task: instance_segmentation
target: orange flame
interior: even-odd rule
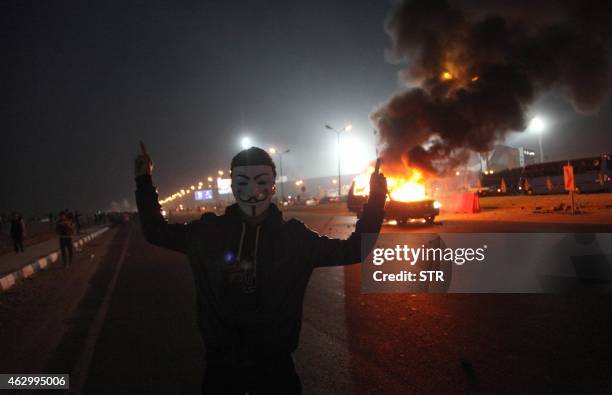
[[[453,75],[450,72],[446,71],[442,73],[442,79],[445,80],[451,80],[453,79]]]
[[[394,172],[389,172],[383,171],[387,179],[387,183],[390,199],[395,201],[408,202],[424,200],[428,198],[425,186],[425,180],[422,172],[415,168],[408,168],[403,174]],[[365,171],[355,177],[353,195],[364,196],[369,195],[369,184],[370,176],[374,170],[374,166],[370,165]]]

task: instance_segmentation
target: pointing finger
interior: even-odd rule
[[[141,154],[147,156],[148,156],[147,150],[145,146],[145,145],[141,139],[140,142],[139,140],[140,146]]]
[[[382,162],[382,157],[381,159],[380,157],[376,159],[375,169],[374,170],[374,174],[379,174],[381,162]]]

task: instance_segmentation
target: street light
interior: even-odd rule
[[[251,147],[251,142],[250,138],[245,136],[241,140],[241,145],[242,149],[247,149]]]
[[[343,131],[347,132],[352,130],[352,125],[350,124],[346,125],[343,129],[337,130],[331,126],[326,124],[325,128],[334,132],[337,134],[337,155],[338,177],[338,198],[341,199],[341,165],[340,138],[340,133]]]
[[[540,153],[540,163],[544,163],[544,158],[542,142],[542,134],[546,128],[546,124],[542,118],[535,116],[531,121],[529,125],[529,130],[535,132],[538,136],[539,147]]]
[[[284,202],[284,183],[283,176],[282,159],[283,155],[289,153],[290,149],[284,150],[286,151],[279,152],[274,148],[270,148],[269,151],[272,154],[278,154],[279,158],[280,179],[281,193],[281,202]]]

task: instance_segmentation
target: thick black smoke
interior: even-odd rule
[[[467,160],[470,152],[486,152],[508,132],[524,130],[527,122],[526,113],[531,103],[542,93],[553,90],[570,100],[578,112],[595,112],[611,88],[611,71],[609,55],[606,51],[610,39],[609,4],[605,1],[508,1],[509,7],[491,6],[490,2],[454,2],[439,0],[400,1],[388,16],[385,27],[393,42],[391,54],[395,61],[406,62],[407,68],[400,74],[408,89],[396,95],[370,115],[378,131],[381,145],[379,150],[387,163],[400,163],[407,160],[410,164],[439,173],[444,172]]]

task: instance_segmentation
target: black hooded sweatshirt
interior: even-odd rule
[[[170,224],[162,217],[157,193],[150,176],[136,177],[136,199],[143,231],[147,240],[155,245],[187,254],[194,277],[198,308],[198,322],[209,359],[232,366],[247,365],[292,353],[297,347],[301,326],[303,301],[307,284],[314,267],[346,265],[361,262],[363,253],[368,254],[373,245],[361,247],[361,235],[367,233],[379,234],[384,214],[385,197],[371,197],[355,230],[347,240],[332,239],[314,232],[296,219],[284,221],[281,213],[275,205],[271,204],[265,220],[257,226],[251,226],[244,221],[241,210],[236,204],[229,206],[221,217],[210,212],[188,224]]]

